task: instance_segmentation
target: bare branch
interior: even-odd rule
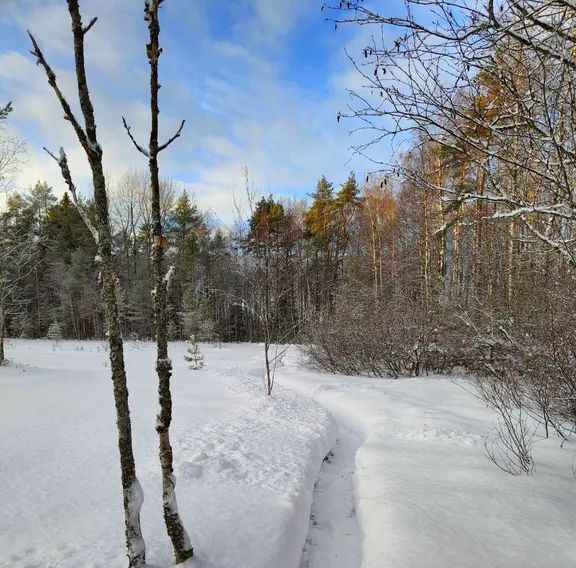
[[[82,30],[82,31],[84,35],[88,33],[88,32],[93,26],[97,21],[98,19],[99,18],[95,17],[89,22],[89,24],[83,27]]]
[[[150,153],[146,150],[137,142],[132,134],[131,129],[124,117],[122,117],[123,124],[126,131],[132,142],[138,151],[148,158],[150,157]]]
[[[182,131],[185,124],[185,120],[182,120],[180,126],[176,132],[167,142],[163,144],[158,147],[158,152],[160,152],[167,148],[170,144],[180,137]]]
[[[98,232],[94,226],[83,208],[79,202],[77,195],[77,190],[75,185],[73,182],[68,163],[66,154],[63,148],[60,148],[59,158],[45,147],[43,148],[58,164],[65,182],[71,195],[71,199],[82,219],[89,230],[96,244],[98,244],[99,240]]]
[[[41,65],[44,69],[49,83],[56,95],[65,113],[64,118],[71,123],[81,144],[87,152],[89,147],[87,141],[87,136],[84,130],[79,123],[74,114],[69,104],[65,98],[57,83],[56,75],[48,63],[35,38],[28,29],[27,32],[33,44],[33,49],[30,53],[37,59],[37,64]]]

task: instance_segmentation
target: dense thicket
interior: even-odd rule
[[[263,198],[254,203],[249,217],[229,230],[216,225],[198,209],[187,193],[166,180],[162,184],[163,217],[166,228],[167,259],[174,272],[168,302],[171,339],[219,337],[222,341],[255,341],[263,339],[263,307],[274,335],[288,339],[304,328],[318,333],[326,327],[342,334],[358,319],[360,339],[383,345],[382,334],[388,325],[407,335],[404,347],[412,352],[418,342],[447,347],[447,341],[437,340],[448,328],[469,329],[489,313],[494,321],[506,318],[519,322],[554,309],[554,298],[574,284],[569,263],[540,242],[527,236],[521,225],[506,217],[494,220],[479,212],[476,204],[454,207],[442,194],[420,186],[414,179],[375,177],[358,186],[353,175],[337,190],[322,176],[309,202]],[[44,337],[51,323],[57,320],[66,338],[102,337],[101,316],[92,283],[98,279],[95,247],[88,230],[66,194],[58,201],[47,184],[39,183],[29,191],[11,195],[0,219],[4,243],[28,241],[33,249],[28,260],[30,271],[19,284],[18,308],[7,315],[6,328],[10,336]],[[125,336],[153,338],[153,319],[150,214],[147,206],[148,182],[145,174],[130,171],[111,186],[115,257],[120,281],[120,305]],[[405,156],[405,166],[434,173],[434,164],[450,160],[437,145],[427,144]]]

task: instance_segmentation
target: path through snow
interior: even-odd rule
[[[357,434],[343,426],[339,426],[336,433],[337,437],[335,445],[324,461],[314,488],[313,500],[310,517],[310,528],[304,549],[300,568],[359,568],[361,563],[361,550],[362,544],[361,533],[357,518],[354,492],[355,454],[362,441]]]
[[[264,395],[262,346],[255,345],[225,345],[220,349],[202,344],[207,367],[196,371],[189,370],[183,358],[185,343],[170,343],[170,354],[175,368],[172,380],[174,420],[172,428],[178,507],[195,549],[195,558],[185,565],[196,568],[297,568],[307,532],[313,486],[323,458],[334,443],[332,424],[327,412],[314,401],[279,385],[271,398]],[[12,363],[0,369],[0,568],[126,568],[115,418],[106,345],[96,342],[10,340],[7,345]],[[157,381],[154,369],[155,352],[153,343],[126,342],[125,349],[129,387],[135,459],[145,498],[141,518],[150,568],[173,566],[171,546],[163,525],[155,418],[157,411]]]
[[[278,385],[291,387],[321,403],[330,412],[335,423],[357,432],[362,441],[353,459],[356,512],[362,536],[361,558],[349,563],[348,568],[487,568],[573,568],[576,555],[576,502],[572,469],[576,445],[573,441],[561,447],[559,438],[537,439],[534,448],[536,471],[532,477],[508,475],[493,465],[485,455],[484,440],[494,426],[495,417],[464,388],[462,381],[447,377],[425,377],[397,380],[373,379],[322,374],[305,369],[294,352],[288,356],[278,376]],[[324,533],[312,555],[308,568],[323,568],[346,565],[321,558],[322,551],[331,545],[332,530]],[[317,491],[315,507],[323,513],[333,504],[331,514],[343,524],[342,505]],[[329,469],[325,466],[320,481],[324,479]],[[333,491],[349,493],[347,487]],[[314,529],[310,537],[318,536]]]

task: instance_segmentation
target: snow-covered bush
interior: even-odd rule
[[[530,474],[534,467],[531,450],[534,439],[557,434],[562,441],[575,436],[576,424],[576,304],[569,290],[559,288],[540,295],[536,303],[532,293],[517,299],[517,310],[513,316],[505,304],[501,303],[498,311],[494,306],[477,301],[468,309],[450,310],[443,305],[430,306],[425,311],[420,304],[396,298],[387,302],[368,300],[369,295],[356,289],[343,291],[337,296],[334,310],[308,330],[305,350],[312,364],[319,368],[335,373],[389,377],[448,372],[454,368],[467,372],[480,398],[496,413],[497,423],[494,434],[486,443],[487,454],[499,467],[513,474]]]
[[[576,425],[576,330],[573,323],[576,307],[569,293],[556,292],[545,298],[518,312],[516,317],[504,315],[479,318],[471,327],[475,334],[473,339],[475,355],[467,360],[466,365],[480,398],[498,414],[496,438],[487,445],[488,454],[501,468],[511,473],[532,473],[533,465],[530,450],[534,436],[548,437],[555,434],[564,440],[574,437]]]

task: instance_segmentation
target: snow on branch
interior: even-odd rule
[[[175,270],[176,270],[174,265],[171,265],[166,273],[163,278],[164,283],[165,283],[167,288],[170,288],[170,286],[173,280],[175,274]]]
[[[96,244],[98,244],[99,240],[98,232],[94,226],[78,200],[77,195],[77,190],[75,185],[73,182],[67,160],[66,154],[63,148],[61,146],[58,158],[55,154],[54,154],[45,147],[43,148],[59,165],[62,175],[71,195],[71,199],[82,219],[89,230]]]

